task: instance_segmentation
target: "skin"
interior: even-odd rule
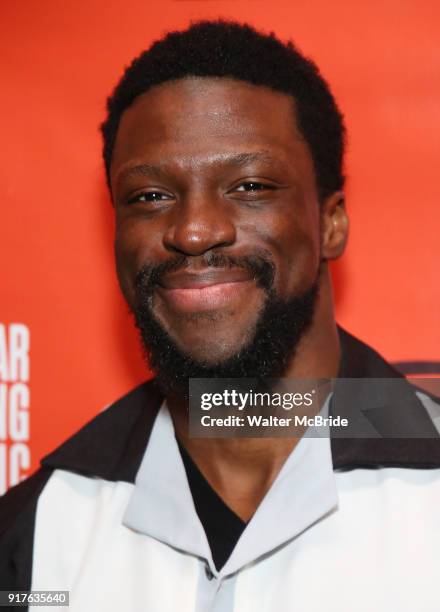
[[[123,114],[118,131],[110,170],[111,186],[116,215],[115,253],[120,284],[128,304],[134,304],[134,279],[144,263],[161,263],[183,254],[189,263],[184,273],[171,274],[153,296],[153,313],[179,347],[195,358],[217,363],[237,352],[251,338],[266,295],[243,270],[210,270],[202,258],[211,252],[238,257],[264,253],[275,265],[274,289],[284,299],[302,293],[312,285],[321,261],[320,288],[313,324],[304,335],[285,375],[290,378],[329,378],[337,376],[340,354],[327,261],[342,255],[349,230],[342,192],[336,192],[319,204],[311,151],[296,126],[293,98],[285,94],[227,78],[190,78],[160,84],[137,98]],[[189,439],[184,400],[174,394],[166,397],[177,434],[213,488],[242,519],[248,520],[255,511],[298,439],[286,438]]]

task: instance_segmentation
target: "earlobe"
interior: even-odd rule
[[[349,220],[345,208],[344,192],[339,191],[334,193],[326,199],[322,206],[322,232],[321,237],[322,241],[321,252],[323,260],[330,260],[339,258],[344,252],[348,237],[349,227]]]

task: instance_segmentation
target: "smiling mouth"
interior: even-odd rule
[[[158,295],[171,307],[182,312],[199,312],[213,310],[228,306],[245,298],[247,292],[257,285],[250,270],[241,269],[211,269],[199,272],[186,270],[168,274],[162,279],[157,289]]]

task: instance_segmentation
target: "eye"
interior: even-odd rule
[[[146,202],[144,203],[151,202],[156,202],[173,199],[170,195],[163,192],[157,191],[147,191],[149,192],[144,192],[137,194],[126,201],[128,204],[132,204]]]
[[[239,185],[235,190],[235,191],[244,192],[250,192],[261,191],[267,189],[271,189],[275,188],[270,185],[255,181],[248,181],[250,182],[245,182]]]

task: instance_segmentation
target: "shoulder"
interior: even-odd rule
[[[439,424],[440,410],[439,399],[424,392],[413,385],[378,353],[366,344],[339,327],[339,334],[341,346],[341,363],[332,403],[333,414],[342,414],[348,417],[352,427],[339,438],[336,432],[332,432],[332,451],[334,468],[344,470],[354,470],[364,468],[386,468],[435,469],[440,467],[440,447]]]
[[[133,481],[149,439],[152,427],[163,400],[163,395],[153,379],[142,384],[125,395],[99,414],[53,452],[43,458],[42,465],[54,469],[63,469],[109,480]]]
[[[54,488],[45,486],[54,482],[54,474],[72,475],[70,481],[79,482],[84,486],[99,479],[116,482],[133,482],[147,445],[154,421],[163,399],[160,391],[154,381],[148,381],[129,392],[95,417],[82,428],[42,460],[40,469],[25,481],[10,489],[0,500],[0,589],[28,590],[30,586],[35,525],[39,502],[44,491]],[[75,473],[85,478],[74,479]]]

